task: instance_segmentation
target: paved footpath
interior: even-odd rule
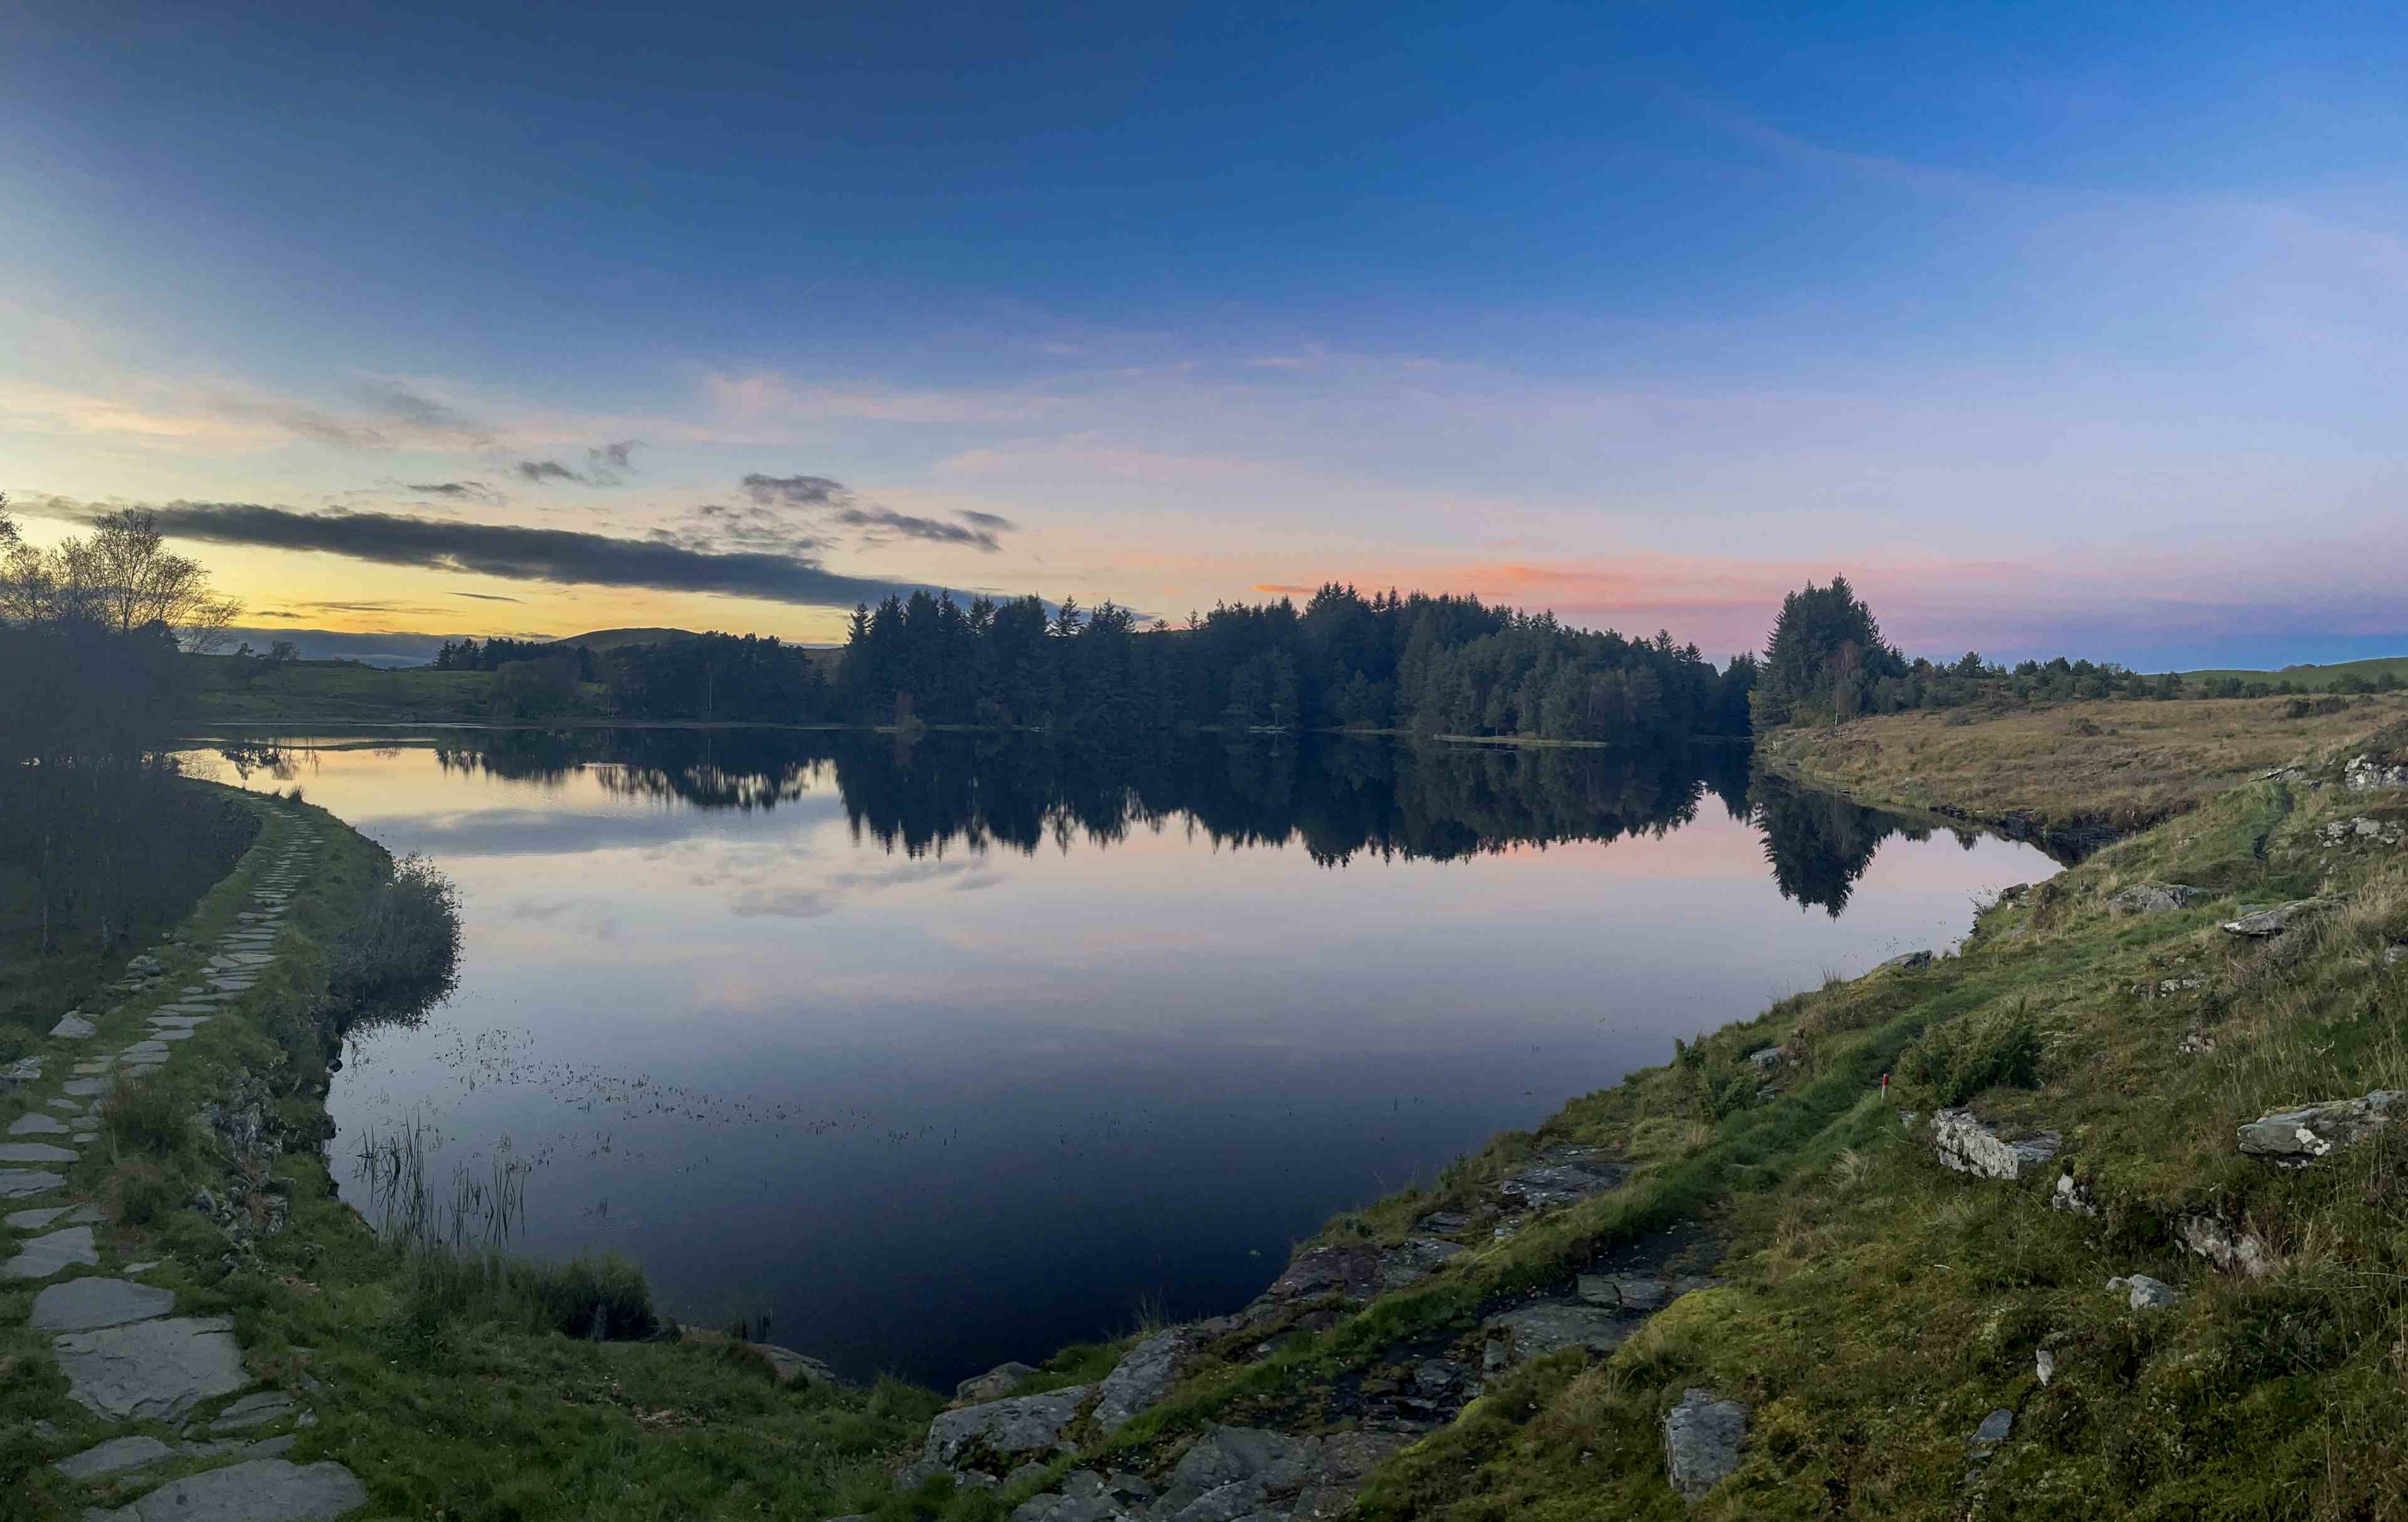
[[[124,1428],[54,1465],[67,1478],[119,1489],[165,1466],[208,1463],[114,1510],[93,1509],[86,1516],[131,1522],[294,1522],[334,1518],[366,1504],[366,1488],[339,1463],[294,1464],[281,1457],[316,1418],[294,1393],[255,1387],[227,1318],[178,1314],[174,1291],[141,1282],[156,1262],[124,1262],[93,1230],[110,1224],[103,1205],[81,1196],[61,1170],[99,1137],[98,1103],[111,1083],[158,1070],[193,1034],[249,991],[272,955],[290,901],[319,856],[318,840],[307,834],[285,846],[255,883],[251,899],[189,985],[150,1015],[147,1034],[121,1049],[75,1060],[60,1093],[16,1118],[0,1140],[0,1196],[19,1247],[0,1267],[0,1277],[46,1282],[32,1304],[31,1326],[52,1334],[51,1350],[75,1402],[93,1414],[94,1431]],[[164,966],[155,954],[134,957],[125,978],[105,992],[139,998],[163,986]],[[50,1034],[64,1043],[92,1042],[99,1025],[78,1011],[64,1017]],[[54,1052],[0,1073],[28,1092],[43,1091],[41,1067],[63,1058]]]

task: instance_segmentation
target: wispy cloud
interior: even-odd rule
[[[462,591],[453,591],[451,596],[482,601],[517,604],[523,600],[519,598],[501,595],[488,594]]]
[[[800,509],[828,524],[863,531],[863,543],[880,543],[901,539],[969,547],[992,553],[1002,549],[997,534],[1015,530],[1018,525],[1008,518],[986,511],[962,510],[953,516],[956,521],[904,512],[860,501],[852,490],[834,479],[810,475],[774,476],[755,472],[742,477],[740,487],[756,506]],[[700,511],[726,515],[731,510],[714,507]]]
[[[401,482],[396,484],[408,493],[453,501],[477,503],[480,505],[498,505],[506,500],[500,493],[480,481],[452,481],[435,482]]]

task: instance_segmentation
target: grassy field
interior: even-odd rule
[[[2172,817],[2279,765],[2327,754],[2408,712],[2408,694],[2325,700],[2347,706],[2295,716],[2296,698],[2086,702],[1977,719],[1973,711],[1919,711],[1859,720],[1840,726],[1786,728],[1759,739],[1757,752],[1772,768],[1871,803],[1886,802],[1988,821],[2020,817],[2048,830],[2099,825],[2121,831]]]
[[[482,722],[492,719],[492,672],[438,671],[429,668],[380,669],[343,661],[295,662],[276,674],[243,682],[232,660],[199,659],[201,676],[194,716],[202,723],[286,725],[380,723]],[[602,713],[597,703],[580,716],[594,716]]]
[[[2202,669],[2176,673],[2194,685],[2222,679],[2236,679],[2245,682],[2264,682],[2270,684],[2287,682],[2304,690],[2321,690],[2350,674],[2373,683],[2387,674],[2408,682],[2408,656],[2393,656],[2327,665],[2298,666],[2272,671],[2233,668]]]

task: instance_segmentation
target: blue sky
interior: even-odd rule
[[[1913,650],[2091,653],[2146,666],[2341,658],[2408,649],[2398,576],[2408,287],[2408,19],[2362,7],[1126,7],[422,10],[29,5],[0,22],[0,479],[39,538],[100,502],[187,503],[176,522],[262,621],[331,629],[545,632],[661,621],[831,637],[853,593],[910,583],[1117,598],[1160,614],[1330,578],[1464,590],[1728,651],[1756,643],[1785,585],[1846,569]],[[794,562],[783,592],[668,567],[652,585],[583,582],[593,545],[532,560],[475,531],[515,527]],[[450,524],[362,554],[333,513]]]

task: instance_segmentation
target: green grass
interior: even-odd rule
[[[308,724],[475,722],[491,717],[491,672],[438,671],[430,668],[381,669],[345,661],[298,662],[246,683],[238,679],[236,664],[229,658],[195,657],[199,679],[194,713],[200,722],[236,724]]]

